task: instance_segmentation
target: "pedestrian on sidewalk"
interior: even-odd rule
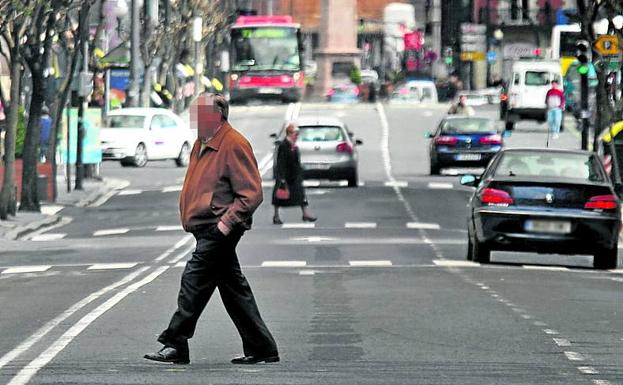
[[[44,105],[42,108],[40,120],[40,136],[39,157],[39,161],[43,163],[46,162],[49,147],[50,135],[52,120],[50,116],[48,107]]]
[[[554,80],[551,83],[552,87],[546,94],[545,102],[547,109],[547,120],[549,129],[549,133],[553,139],[557,139],[559,136],[560,129],[562,122],[563,113],[565,105],[565,99],[564,94],[560,87],[558,81]]]
[[[191,105],[191,121],[198,131],[198,138],[194,144],[180,199],[181,220],[185,231],[192,233],[196,239],[196,248],[186,266],[182,275],[177,308],[170,321],[168,328],[161,333],[157,340],[165,346],[155,353],[145,354],[146,359],[163,362],[186,364],[190,362],[188,341],[194,334],[198,319],[217,287],[226,310],[234,323],[242,339],[244,356],[232,359],[232,364],[254,364],[260,362],[279,362],[277,347],[273,337],[261,317],[250,286],[241,270],[236,251],[236,247],[245,231],[251,229],[252,215],[263,200],[260,174],[250,143],[227,122],[229,105],[222,95],[203,94]]]
[[[283,224],[279,214],[279,207],[289,207],[300,206],[302,211],[302,220],[305,222],[313,222],[317,220],[310,212],[308,208],[308,203],[303,184],[303,174],[298,146],[296,144],[299,133],[298,127],[293,123],[289,123],[286,127],[286,138],[278,145],[275,184],[272,196],[272,202],[274,209],[273,224]],[[285,189],[288,193],[288,198],[284,198],[279,196],[278,192]]]
[[[460,115],[473,116],[475,113],[474,109],[471,106],[467,105],[467,95],[460,95],[457,103],[452,105],[447,114],[454,115]]]

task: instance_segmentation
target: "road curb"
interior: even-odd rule
[[[12,240],[16,240],[21,238],[29,234],[42,229],[43,228],[52,226],[60,222],[63,216],[57,215],[53,215],[37,221],[32,222],[26,225],[17,227],[10,231],[5,234],[5,238]]]
[[[88,195],[84,198],[79,201],[74,205],[77,207],[87,207],[92,205],[101,199],[106,197],[106,200],[115,193],[127,187],[131,183],[127,180],[115,179],[104,179],[104,185]],[[105,196],[109,195],[108,197]]]

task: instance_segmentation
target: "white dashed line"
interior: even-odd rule
[[[526,314],[521,314],[521,317],[524,319],[528,320],[533,318],[533,316]]]
[[[171,192],[177,192],[181,191],[183,186],[181,185],[178,185],[174,186],[168,186],[162,189],[163,194],[164,193]]]
[[[606,380],[592,380],[593,384],[598,385],[612,385],[612,383],[610,381]]]
[[[609,270],[609,272],[619,274],[623,274],[623,269],[616,269],[612,270]]]
[[[284,229],[306,229],[315,228],[315,223],[286,223],[282,225],[283,230]]]
[[[413,222],[408,222],[406,225],[407,228],[412,229],[436,230],[440,230],[440,225],[435,223],[431,223]]]
[[[349,261],[349,265],[353,267],[373,267],[392,266],[392,262],[388,260],[351,260],[353,261]]]
[[[302,276],[311,276],[315,275],[315,271],[313,270],[300,270],[298,274]]]
[[[123,190],[118,193],[118,196],[122,196],[137,195],[141,194],[144,191],[142,190]]]
[[[386,187],[395,187],[404,188],[408,187],[408,182],[404,181],[387,181],[389,182],[385,182],[384,185]]]
[[[4,270],[1,274],[14,274],[27,273],[44,272],[48,270],[53,266],[49,265],[41,265],[39,266],[21,266],[11,267]]]
[[[562,347],[567,347],[571,346],[571,342],[567,339],[561,338],[553,338],[553,340],[557,346]]]
[[[365,228],[370,229],[374,229],[377,227],[377,223],[371,222],[346,222],[344,226],[346,228],[357,228],[361,229]]]
[[[429,189],[453,189],[454,187],[455,186],[451,183],[445,183],[431,182],[427,185]]]
[[[317,187],[321,185],[320,181],[316,180],[306,180],[303,182],[303,186],[306,187]]]
[[[305,261],[284,260],[286,261],[266,261],[262,262],[261,266],[264,267],[303,267],[307,265],[307,261]]]
[[[584,366],[582,367],[578,367],[578,369],[581,373],[586,374],[594,375],[599,373],[595,368],[588,366]]]
[[[136,264],[138,263],[109,263],[107,264],[94,264],[88,267],[87,270],[111,270],[130,269],[138,265]]]
[[[477,263],[469,261],[449,260],[433,260],[433,263],[438,266],[453,267],[476,267],[480,266],[480,263]]]
[[[99,230],[93,233],[93,236],[102,236],[113,235],[124,234],[130,231],[130,229],[128,228],[120,228],[118,229],[111,229]]]
[[[541,327],[547,326],[547,323],[540,321],[535,321],[534,320],[533,325]]]
[[[169,226],[160,226],[156,227],[155,231],[161,232],[168,231],[179,231],[183,230],[183,227],[180,225],[173,225]]]
[[[184,262],[179,262],[174,265],[174,267],[178,268],[183,267],[187,266],[186,265],[186,262],[182,261]]]
[[[31,241],[49,241],[58,240],[63,238],[68,234],[58,233],[49,233],[45,234],[42,234],[31,237]]]
[[[533,270],[554,271],[568,271],[571,269],[564,267],[547,266],[531,265],[524,265],[522,266],[524,269]]]
[[[568,360],[569,359],[571,361],[585,361],[585,359],[583,355],[579,353],[570,351],[565,351],[564,353]]]
[[[263,180],[261,183],[262,187],[265,188],[270,188],[274,187],[275,183],[273,180]]]
[[[553,329],[543,329],[543,332],[549,335],[558,335],[559,333],[559,332]]]

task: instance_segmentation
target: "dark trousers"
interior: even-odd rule
[[[276,343],[261,317],[251,289],[241,270],[235,248],[242,235],[241,231],[233,232],[225,238],[222,234],[215,235],[215,231],[209,231],[196,237],[197,246],[186,266],[181,279],[181,286],[178,298],[178,307],[171,320],[168,328],[159,336],[158,341],[164,345],[187,351],[189,346],[187,340],[193,336],[198,319],[217,286],[227,312],[234,323],[242,339],[244,355],[277,355]]]

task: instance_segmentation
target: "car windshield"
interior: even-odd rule
[[[559,177],[577,179],[594,182],[603,182],[605,178],[598,164],[598,160],[593,155],[587,154],[562,153],[542,152],[520,152],[508,152],[504,154],[495,171],[495,176]]]
[[[312,142],[335,141],[339,141],[344,140],[341,127],[335,126],[302,126],[298,128],[300,129],[299,134],[298,140],[302,142]]]
[[[549,73],[545,72],[527,71],[525,75],[525,84],[528,86],[543,86],[549,84]]]
[[[460,118],[447,120],[443,123],[441,131],[442,134],[471,133],[482,133],[496,131],[494,123],[492,120],[488,119]]]
[[[233,60],[233,69],[237,71],[250,69],[255,70],[279,70],[298,71],[300,68],[299,50],[297,32],[296,28],[269,26],[265,27],[253,27],[237,28],[232,30]]]
[[[108,121],[108,128],[143,128],[144,126],[145,116],[127,115],[112,115],[114,116],[109,116]]]

